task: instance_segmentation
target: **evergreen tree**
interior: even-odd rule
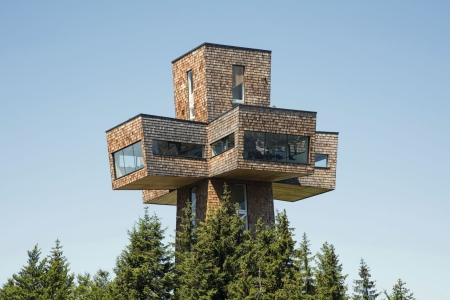
[[[128,231],[129,239],[130,243],[117,259],[114,271],[116,275],[112,287],[114,299],[166,299],[170,298],[173,287],[173,255],[168,246],[161,243],[164,237],[165,229],[162,230],[160,220],[155,215],[150,217],[146,208],[144,217],[139,219],[131,231]]]
[[[75,299],[77,300],[81,299],[102,300],[112,300],[111,290],[110,292],[111,284],[109,277],[109,272],[100,270],[94,275],[93,279],[88,272],[84,275],[78,275],[77,278],[78,283],[75,289]]]
[[[299,268],[302,279],[303,294],[311,296],[315,295],[315,284],[313,274],[313,269],[309,263],[315,258],[311,256],[311,252],[309,248],[309,241],[305,232],[302,237],[302,240],[300,244],[300,249],[298,250],[299,254]]]
[[[410,293],[410,290],[405,287],[406,283],[404,281],[403,283],[401,279],[398,279],[398,281],[393,287],[391,295],[388,295],[386,291],[385,292],[386,297],[390,300],[414,300],[417,299],[413,297],[413,293]]]
[[[259,219],[253,236],[248,231],[243,233],[246,237],[238,249],[238,270],[235,279],[230,285],[229,292],[230,298],[235,299],[303,299],[301,277],[295,264],[296,256],[296,252],[294,248],[295,243],[291,229],[285,212],[277,214],[275,226],[265,226]]]
[[[37,245],[30,251],[28,251],[28,264],[21,269],[18,274],[14,274],[0,290],[0,299],[6,299],[10,300],[17,299],[28,299],[32,300],[43,299],[44,291],[45,267],[46,259],[40,261],[40,256],[41,252]]]
[[[45,299],[64,300],[69,299],[73,296],[74,280],[74,275],[70,273],[69,264],[63,254],[62,250],[62,246],[60,246],[60,242],[57,238],[55,247],[53,247],[50,255],[47,260],[47,263],[45,267],[45,277],[44,297]]]
[[[359,272],[360,280],[354,280],[355,285],[353,289],[354,289],[353,300],[372,300],[377,298],[381,293],[377,293],[376,288],[375,281],[371,281],[370,278],[371,277],[369,268],[362,258],[361,260]]]
[[[321,252],[317,253],[316,258],[317,268],[315,273],[316,283],[316,294],[315,299],[337,300],[348,299],[346,295],[347,287],[345,284],[345,280],[347,276],[342,274],[342,264],[339,264],[338,256],[335,252],[334,246],[325,242],[321,248]]]
[[[242,229],[244,223],[236,213],[236,207],[230,203],[230,193],[225,185],[223,194],[220,198],[220,205],[213,211],[209,211],[204,222],[198,223],[194,231],[195,234],[178,232],[177,245],[184,245],[184,247],[177,249],[177,262],[176,266],[178,287],[175,293],[177,299],[181,299],[185,300],[192,299],[226,299],[228,294],[229,285],[234,279],[237,267],[237,262],[238,246],[242,243],[244,236]],[[189,211],[185,211],[185,216],[181,221],[183,230],[188,229],[191,219]]]

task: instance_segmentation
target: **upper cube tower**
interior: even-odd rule
[[[271,60],[271,51],[248,48],[228,46],[209,43],[205,43],[172,61],[174,89],[175,115],[177,119],[188,120],[208,123],[238,104],[243,104],[257,106],[270,106]]]

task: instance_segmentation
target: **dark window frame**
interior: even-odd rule
[[[245,160],[260,161],[276,163],[288,163],[298,165],[310,165],[309,161],[310,157],[310,148],[311,139],[309,136],[305,136],[286,134],[280,134],[271,132],[267,132],[244,130],[244,149],[243,156]],[[291,153],[291,145],[289,141],[291,137],[300,138],[305,138],[305,142],[306,154],[306,162],[295,162],[294,163],[295,159],[289,159],[298,154],[304,153],[305,152],[300,152],[293,155]],[[274,136],[278,135],[281,137],[285,135],[284,150],[280,152],[284,152],[284,157],[277,153],[274,154],[269,152],[268,148],[267,135],[274,135]],[[250,150],[246,144],[246,133],[258,135],[264,135],[264,141],[258,141],[261,143],[260,148],[262,148],[263,153],[257,150]]]
[[[315,153],[315,156],[314,167],[320,169],[327,169],[331,168],[329,166],[329,154],[321,153]],[[316,158],[317,155],[321,155],[326,156],[326,165],[325,167],[321,166],[316,166],[317,161]],[[324,160],[322,159],[320,160],[318,161],[320,161]]]
[[[142,160],[142,165],[138,168],[137,161],[136,162],[135,170],[128,173],[124,169],[124,175],[118,176],[120,177],[117,176],[116,159],[115,155],[120,152],[124,153],[123,152],[126,148],[131,148],[133,152],[133,156],[136,159],[140,156],[134,156],[134,146],[139,143],[141,144],[141,147],[142,159],[143,160],[144,156],[142,149],[142,140],[140,140],[127,146],[112,153],[111,153],[113,161],[114,176],[115,180],[122,178],[138,171],[144,168],[145,168],[145,164]],[[124,163],[124,168],[126,168],[125,165],[125,160]],[[122,153],[122,157],[124,156]]]
[[[152,154],[155,155],[167,156],[174,157],[192,159],[205,159],[205,145],[201,144],[196,144],[183,142],[179,142],[164,140],[159,140],[153,139],[152,142]],[[192,151],[197,149],[201,149],[201,157],[197,156],[191,156],[180,154],[182,151],[183,146],[188,147],[192,146],[196,146],[197,147],[190,149],[184,151]],[[161,153],[161,150],[158,143],[167,143],[167,147],[165,147],[167,151],[167,153]],[[157,143],[156,147],[155,148],[155,143]],[[174,153],[169,153],[172,152],[176,152],[176,154]],[[155,152],[157,148],[158,152]],[[175,151],[172,149],[176,149]]]
[[[189,198],[191,205],[191,217],[193,218],[192,221],[192,226],[194,226],[195,228],[197,221],[196,223],[197,216],[196,218],[197,206],[197,194],[196,187],[191,187],[190,190],[190,194]],[[195,194],[195,203],[192,202],[193,198],[193,194]]]
[[[234,132],[222,138],[217,140],[214,142],[210,144],[211,150],[211,158],[218,156],[234,148],[235,148],[236,142],[235,138],[235,134]],[[224,142],[226,139],[228,142],[228,148],[216,154],[214,154],[214,144],[216,144],[219,142],[225,143]],[[230,145],[232,143],[231,147]],[[231,142],[229,141],[233,141]]]
[[[233,64],[232,67],[232,79],[231,77],[232,83],[232,106],[234,107],[241,104],[245,104],[245,73],[246,67],[243,65]],[[241,67],[242,69],[242,99],[234,98],[234,88],[238,86],[234,86],[233,81],[235,80],[234,71],[234,67]]]
[[[239,205],[239,209],[235,212],[238,214],[239,217],[241,214],[244,214],[245,222],[243,229],[244,230],[248,230],[249,226],[248,225],[248,217],[249,213],[248,204],[248,198],[247,185],[245,184],[236,184],[234,185],[235,193],[234,191],[235,197],[235,203]],[[244,190],[244,201],[242,202],[237,202],[236,195],[236,186],[242,186],[244,187],[243,192]],[[245,210],[242,210],[239,204],[241,203],[245,203]]]

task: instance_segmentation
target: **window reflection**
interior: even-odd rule
[[[238,212],[240,219],[244,219],[245,223],[243,227],[243,231],[244,230],[248,229],[248,219],[247,214],[248,216],[247,204],[246,185],[244,184],[236,184],[235,187],[235,201],[238,205]]]
[[[222,153],[232,148],[234,148],[235,144],[234,139],[234,133],[232,134],[227,136],[211,144],[212,153],[212,157],[213,157]]]
[[[308,159],[309,137],[282,134],[268,133],[248,131],[244,131],[244,157],[248,159],[265,160],[284,162],[308,164]]]
[[[234,65],[232,68],[232,84],[233,88],[232,90],[232,94],[233,100],[232,98],[233,105],[242,104],[244,103],[244,67],[242,66],[238,66]]]
[[[143,168],[144,167],[141,141],[133,144],[114,153],[113,154],[114,165],[115,171],[115,175],[116,179],[126,175]]]
[[[199,144],[195,144],[169,141],[153,140],[153,154],[158,154],[178,156],[186,157],[203,158],[204,146]]]
[[[324,168],[328,167],[328,154],[320,154],[316,153],[315,156],[315,167],[320,167]]]
[[[266,150],[265,145],[265,133],[259,132],[245,131],[244,134],[244,154],[246,158],[253,159],[258,159],[262,160],[265,159],[265,154]]]
[[[192,220],[192,225],[195,226],[196,224],[196,203],[197,197],[196,192],[196,188],[194,187],[195,188],[191,188],[190,193],[191,210]]]

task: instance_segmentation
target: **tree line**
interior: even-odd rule
[[[177,233],[174,245],[163,243],[165,232],[158,217],[149,215],[147,210],[128,232],[129,243],[117,258],[113,278],[108,271],[100,270],[93,275],[87,273],[76,276],[70,272],[69,263],[58,240],[48,256],[42,259],[40,250],[36,245],[28,254],[28,260],[18,273],[12,275],[0,290],[0,299],[16,300],[67,299],[123,300],[127,299],[209,299],[213,300],[232,299],[264,300],[269,299],[367,300],[375,299],[402,300],[416,299],[400,278],[389,292],[376,290],[376,281],[371,279],[370,269],[362,258],[359,269],[359,278],[354,280],[350,291],[346,282],[347,276],[343,271],[339,258],[333,245],[325,242],[317,254],[312,255],[308,239],[305,233],[297,246],[285,212],[277,213],[275,223],[269,226],[259,221],[254,231],[243,230],[244,222],[236,213],[236,206],[230,202],[230,194],[226,187],[217,210],[209,212],[204,222],[195,222],[189,203],[181,220],[181,229]]]

